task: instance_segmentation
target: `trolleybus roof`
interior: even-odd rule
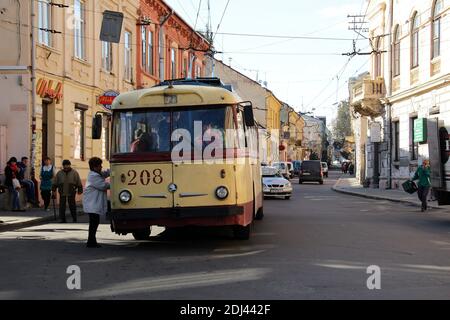
[[[114,101],[112,107],[113,110],[143,108],[157,108],[166,107],[189,106],[216,105],[228,105],[242,102],[238,95],[230,91],[228,87],[223,85],[218,78],[200,78],[198,79],[189,79],[166,81],[154,87],[124,93],[118,96]]]

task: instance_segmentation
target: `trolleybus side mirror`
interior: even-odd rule
[[[252,104],[250,103],[248,103],[244,105],[244,115],[245,123],[247,127],[253,127],[255,126],[255,122],[254,117]]]
[[[97,140],[101,139],[102,135],[103,119],[102,115],[97,113],[93,119],[92,130],[92,138],[93,140]]]

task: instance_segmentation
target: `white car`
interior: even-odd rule
[[[294,174],[294,170],[293,163],[291,162],[274,162],[273,165],[273,167],[277,168],[286,179],[290,179],[293,178]]]
[[[274,167],[262,167],[263,191],[264,197],[284,197],[284,199],[288,200],[291,198],[293,189],[291,182],[283,177],[278,168]]]

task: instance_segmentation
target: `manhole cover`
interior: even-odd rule
[[[40,236],[21,236],[16,238],[18,240],[46,240],[46,237]]]

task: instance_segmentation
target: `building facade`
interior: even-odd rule
[[[240,96],[243,101],[251,101],[253,105],[254,114],[260,128],[261,146],[263,146],[261,154],[261,161],[270,164],[279,160],[280,132],[280,114],[282,103],[271,91],[263,87],[257,82],[253,80],[219,60],[215,59],[212,60],[208,59],[206,71],[206,75],[213,75],[220,78],[224,84],[231,85],[234,91]]]
[[[302,117],[304,120],[303,136],[303,140],[302,145],[305,150],[304,154],[304,158],[301,160],[306,160],[321,159],[321,156],[324,150],[323,146],[324,136],[324,123],[320,120],[314,117],[307,115],[303,114]]]
[[[440,128],[450,127],[450,67],[449,63],[450,49],[449,41],[450,33],[449,16],[450,2],[442,0],[416,1],[370,1],[368,16],[370,23],[370,39],[374,49],[371,61],[371,78],[363,82],[361,93],[354,100],[353,106],[357,113],[369,117],[368,132],[370,139],[377,142],[367,144],[367,175],[372,178],[372,184],[381,188],[398,188],[402,182],[409,178],[425,158],[430,158],[432,165],[441,166],[431,156],[431,150],[426,138],[420,141],[417,140],[418,123],[424,120],[436,119]]]
[[[34,1],[17,1],[1,0],[1,6],[8,15],[0,23],[0,35],[4,40],[0,45],[0,91],[3,97],[0,112],[5,115],[0,118],[0,166],[2,171],[8,158],[26,156],[34,160],[33,165],[38,173],[44,157],[49,156],[59,169],[63,159],[69,159],[84,181],[89,171],[88,160],[95,155],[105,160],[104,166],[108,167],[110,120],[105,116],[102,140],[92,140],[92,120],[97,112],[109,114],[108,105],[100,104],[120,93],[157,84],[160,80],[184,77],[189,74],[188,66],[192,66],[191,76],[200,76],[204,74],[204,57],[209,48],[208,42],[179,17],[171,8],[162,1],[126,0],[66,0],[58,2],[68,7],[55,6],[50,0]],[[99,40],[104,10],[123,12],[124,16],[119,44]],[[33,65],[35,70],[35,92],[33,105],[31,71]],[[34,30],[35,54],[32,60],[30,30]],[[31,22],[32,10],[34,9],[35,19]]]
[[[303,131],[305,124],[304,119],[290,106],[284,103],[282,107],[281,118],[281,126],[282,130],[281,137],[281,145],[283,146],[283,150],[280,153],[280,161],[286,161],[303,160],[305,152],[304,148],[302,147],[303,137]]]
[[[136,29],[137,39],[137,79],[136,83],[138,88],[150,87],[162,81],[171,79],[184,78],[192,78],[205,76],[206,60],[206,53],[210,50],[210,45],[206,38],[197,32],[190,26],[169,6],[164,1],[158,0],[150,1],[140,0],[139,17],[139,22]]]

